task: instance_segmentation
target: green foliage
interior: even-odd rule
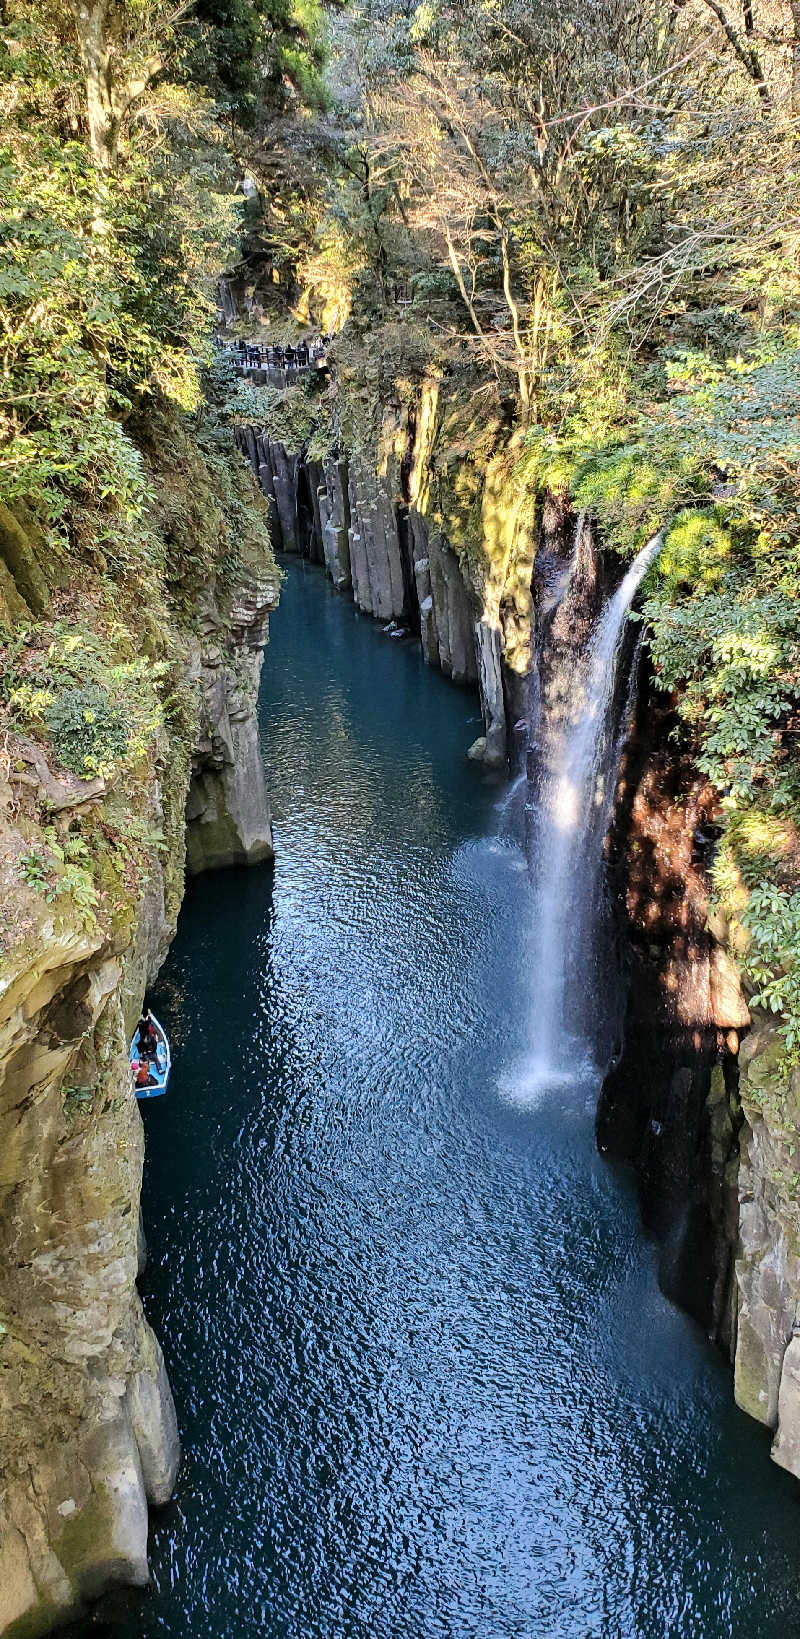
[[[733,548],[730,530],[722,507],[680,511],[666,531],[658,568],[664,591],[675,597],[683,593],[693,594],[697,589],[705,592],[717,586],[723,581]]]
[[[320,412],[321,404],[319,391],[312,385],[298,384],[283,388],[253,385],[239,380],[225,407],[225,412],[240,426],[252,425],[267,428],[271,437],[283,443],[293,451],[305,448],[314,435],[319,432],[321,417]]]
[[[123,766],[145,755],[164,719],[159,690],[167,669],[166,662],[127,657],[129,638],[124,628],[114,623],[105,633],[63,623],[46,634],[51,640],[41,647],[42,628],[35,628],[26,635],[28,642],[13,647],[14,660],[6,662],[1,684],[12,719],[24,730],[49,739],[60,765],[87,779],[98,777],[111,781]]]
[[[116,765],[126,760],[131,740],[131,727],[124,705],[113,703],[106,692],[95,683],[67,689],[44,708],[43,718],[61,765],[87,778],[95,776],[108,777],[114,772]]]
[[[49,900],[55,897],[55,891],[51,884],[50,870],[44,857],[40,852],[32,851],[19,857],[18,866],[21,878],[28,886],[33,888],[35,892],[40,893]]]
[[[65,140],[53,112],[77,96],[79,67],[62,46],[46,51],[50,10],[43,4],[11,24],[0,59],[0,294],[4,313],[3,366],[8,388],[0,415],[0,484],[7,498],[31,499],[52,525],[69,557],[82,556],[117,576],[148,573],[158,550],[145,520],[150,497],[139,451],[124,426],[133,406],[149,395],[167,395],[184,410],[194,409],[200,396],[195,354],[213,311],[214,278],[222,244],[229,242],[236,219],[229,162],[198,109],[174,104],[174,143],[140,141],[117,172],[100,182],[87,144],[77,135]],[[202,127],[189,149],[185,124],[199,121]]]
[[[742,913],[742,923],[751,935],[746,958],[747,971],[756,988],[752,1003],[783,1017],[782,1033],[787,1049],[795,1062],[800,1061],[800,889],[791,892],[761,880],[751,886],[747,905]]]
[[[659,594],[646,601],[644,613],[651,626],[651,647],[658,678],[664,688],[677,690],[679,717],[695,731],[699,742],[698,765],[722,792],[729,807],[748,800],[755,787],[768,791],[777,804],[784,789],[786,751],[781,731],[800,696],[800,633],[796,605],[779,594],[758,597],[738,575],[733,583],[718,591],[706,591],[701,580],[695,595],[677,603]]]
[[[713,877],[716,900],[730,922],[735,946],[754,988],[753,1004],[781,1016],[780,1032],[791,1062],[800,1064],[800,836],[791,814],[759,804],[757,793],[751,793],[749,802],[730,811],[726,831],[714,862]],[[800,795],[800,769],[795,769],[796,795]]]
[[[186,31],[186,48],[180,71],[185,79],[205,85],[222,112],[231,113],[242,126],[251,128],[268,109],[272,113],[286,106],[291,90],[306,104],[323,107],[326,99],[322,70],[325,59],[320,0],[196,0]]]
[[[67,899],[77,912],[80,922],[87,931],[93,931],[97,925],[97,911],[99,896],[93,880],[89,850],[80,835],[70,834],[60,841],[53,826],[44,830],[41,846],[18,858],[18,869],[22,881],[51,904],[58,904],[60,900]]]
[[[98,1085],[97,1083],[77,1085],[65,1082],[62,1086],[61,1090],[64,1112],[68,1119],[73,1119],[88,1110],[93,1103]]]

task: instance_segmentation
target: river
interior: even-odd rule
[[[578,1084],[532,1101],[514,1080],[527,1043],[532,936],[530,887],[520,853],[496,840],[498,792],[463,756],[479,729],[476,701],[425,669],[415,646],[394,645],[329,588],[320,571],[291,562],[264,666],[262,736],[275,812],[277,865],[193,882],[154,1002],[173,1036],[174,1070],[168,1099],[148,1106],[144,1211],[151,1253],[142,1295],[165,1348],[186,1448],[176,1501],[152,1519],[153,1589],[105,1597],[85,1631],[128,1639],[650,1639],[790,1639],[800,1633],[800,1490],[769,1461],[769,1438],[733,1407],[730,1372],[699,1331],[660,1295],[631,1180],[595,1153],[592,1087]]]

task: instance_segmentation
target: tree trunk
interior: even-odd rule
[[[90,147],[97,166],[103,172],[109,172],[113,165],[116,147],[116,133],[111,87],[111,72],[110,53],[106,37],[108,0],[73,0],[73,9],[85,79]]]
[[[71,0],[85,80],[87,113],[91,153],[100,172],[107,175],[116,163],[120,132],[131,108],[146,91],[163,66],[162,53],[155,48],[135,72],[117,55],[116,62],[108,38],[108,21],[110,0]],[[189,8],[191,0],[185,0],[162,25],[172,27]]]
[[[759,95],[765,103],[770,103],[770,97],[758,54],[754,46],[744,43],[741,39],[729,18],[717,0],[705,0],[705,4],[717,18],[736,56],[754,82]]]

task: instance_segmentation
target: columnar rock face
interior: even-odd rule
[[[409,521],[414,561],[414,576],[420,615],[420,634],[424,657],[429,665],[439,668],[457,683],[474,684],[478,679],[474,617],[470,597],[455,554],[439,531],[429,532],[424,519],[412,511]]]
[[[407,614],[399,530],[395,505],[382,480],[373,475],[356,460],[349,463],[350,530],[349,535],[353,596],[358,607],[381,621],[400,620]]]
[[[72,901],[60,899],[54,909],[20,882],[14,863],[26,846],[14,825],[15,800],[7,783],[0,781],[3,895],[23,936],[3,958],[0,1042],[0,1437],[4,1482],[0,1512],[0,1631],[38,1635],[113,1581],[147,1582],[148,1502],[164,1503],[173,1491],[180,1453],[175,1412],[160,1348],[143,1315],[136,1287],[143,1133],[131,1084],[127,1045],[146,979],[159,964],[171,931],[165,909],[163,870],[155,855],[149,893],[140,903],[132,938],[88,931]],[[159,796],[155,789],[152,818],[158,822]]]
[[[498,626],[485,617],[475,622],[474,633],[480,695],[485,727],[484,737],[471,750],[470,755],[490,766],[504,767],[508,753],[508,734],[502,674],[502,642]]]
[[[738,1319],[735,1353],[735,1389],[737,1402],[744,1410],[776,1432],[772,1453],[776,1461],[800,1477],[800,1380],[797,1373],[800,1342],[800,1211],[796,1139],[800,1118],[800,1071],[786,1068],[776,1020],[756,1014],[753,1031],[741,1048],[739,1090],[743,1115],[738,1183],[739,1205],[739,1240],[735,1265]]]
[[[247,428],[249,459],[269,503],[275,541],[286,552],[298,551],[297,508],[297,482],[298,458],[287,454],[282,444],[260,436],[256,439],[251,429]]]
[[[337,591],[346,592],[352,591],[352,579],[350,549],[350,530],[351,522],[347,463],[329,458],[323,465],[323,482],[318,492],[325,567]]]
[[[193,755],[191,783],[187,803],[187,867],[190,873],[232,865],[254,864],[273,856],[270,808],[259,741],[256,708],[269,616],[277,604],[278,582],[272,574],[259,578],[253,576],[237,590],[233,606],[224,618],[213,603],[208,603],[200,618],[201,635],[191,659],[190,676],[200,683],[201,711],[199,738]]]
[[[380,621],[402,623],[411,633],[418,630],[425,659],[459,684],[480,685],[486,725],[486,761],[498,763],[505,754],[505,715],[501,675],[502,639],[499,620],[480,624],[474,593],[469,589],[457,556],[440,530],[429,530],[420,512],[394,500],[387,479],[371,473],[361,461],[329,458],[320,465],[287,453],[283,445],[247,427],[237,438],[270,503],[274,544],[280,550],[303,553],[322,562],[337,589],[351,594],[358,608]],[[307,540],[300,526],[303,495],[310,495]],[[483,658],[478,665],[478,644]]]
[[[435,637],[439,665],[444,673],[458,683],[475,683],[478,677],[471,601],[455,554],[441,532],[434,530],[428,533],[428,571],[430,578],[432,609],[432,633]]]

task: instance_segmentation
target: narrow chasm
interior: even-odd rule
[[[0,1268],[0,1639],[40,1639],[53,1629],[123,1639],[789,1639],[798,1632],[800,1429],[800,208],[800,5],[791,0],[469,0],[0,0]]]

